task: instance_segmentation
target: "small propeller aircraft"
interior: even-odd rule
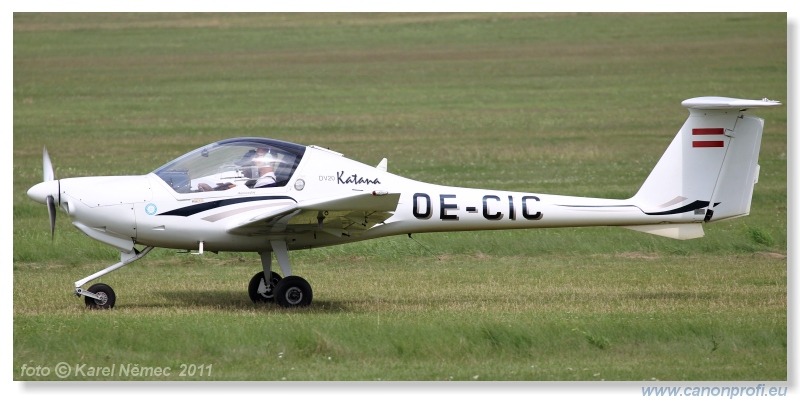
[[[57,206],[68,214],[74,226],[90,237],[120,250],[120,261],[74,283],[75,291],[91,309],[113,308],[116,298],[113,288],[100,282],[84,289],[84,285],[141,258],[157,247],[203,252],[235,251],[258,252],[262,267],[252,278],[247,289],[252,302],[274,302],[283,307],[303,307],[312,303],[312,288],[306,280],[292,274],[288,251],[347,243],[387,236],[427,232],[591,226],[616,226],[677,239],[702,237],[704,223],[748,215],[752,193],[759,174],[758,158],[764,120],[742,113],[751,108],[780,106],[780,101],[703,97],[683,101],[690,115],[638,192],[629,199],[617,200],[451,187],[420,182],[388,173],[385,158],[374,168],[323,148],[261,138],[233,138],[205,145],[180,157],[146,175],[85,177],[56,179],[46,147],[43,156],[44,181],[28,189],[29,198],[48,206],[52,238]],[[283,276],[272,271],[273,253]]]

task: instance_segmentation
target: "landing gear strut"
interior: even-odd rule
[[[310,306],[313,296],[313,292],[309,283],[301,277],[292,275],[288,255],[288,250],[285,241],[270,241],[272,251],[260,252],[262,267],[262,271],[256,273],[249,283],[248,292],[251,299],[254,303],[275,302],[280,306],[288,308]],[[278,263],[283,274],[284,278],[271,270],[272,260],[272,252],[275,252]],[[266,282],[267,277],[270,281]]]
[[[101,283],[95,284],[87,289],[83,289],[82,286],[89,282],[135,261],[140,259],[153,250],[154,246],[148,246],[140,252],[134,248],[128,252],[121,252],[119,262],[83,279],[79,280],[74,283],[76,296],[84,295],[86,306],[91,309],[108,309],[113,308],[116,299],[114,291],[110,286]]]

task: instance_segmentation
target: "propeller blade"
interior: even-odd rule
[[[46,202],[48,210],[50,224],[51,234],[51,240],[53,240],[54,236],[56,217],[56,209],[54,197],[51,195],[46,196]]]
[[[45,182],[54,180],[55,178],[53,166],[46,148],[46,146],[43,150],[43,178]]]

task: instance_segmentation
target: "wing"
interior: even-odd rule
[[[376,194],[368,193],[351,196],[310,200],[265,213],[256,215],[227,229],[228,233],[251,236],[275,234],[292,234],[315,231],[328,233],[337,236],[356,236],[391,217],[396,209],[400,197],[399,193]]]

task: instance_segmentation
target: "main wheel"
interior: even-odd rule
[[[280,275],[274,272],[271,272],[271,278],[269,282],[264,281],[265,277],[264,272],[260,271],[253,276],[248,285],[248,292],[251,300],[255,303],[265,303],[274,301],[274,293],[275,287],[281,279]]]
[[[112,309],[115,303],[115,294],[112,288],[105,284],[100,283],[90,286],[87,291],[96,294],[100,299],[96,299],[86,296],[85,301],[86,306],[90,309]]]
[[[279,306],[289,308],[307,306],[311,304],[313,295],[311,285],[304,279],[297,276],[289,276],[280,281],[275,288],[275,299]]]

